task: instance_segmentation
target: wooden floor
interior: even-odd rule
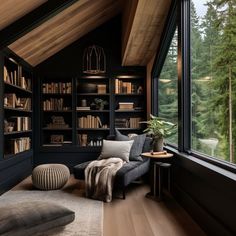
[[[104,236],[204,236],[206,235],[191,218],[181,206],[177,204],[175,200],[171,198],[166,198],[165,201],[159,202],[153,200],[145,197],[145,194],[149,191],[149,187],[146,185],[135,184],[128,188],[126,198],[125,200],[115,198],[111,203],[104,203]],[[78,181],[71,177],[69,183],[64,187],[72,191],[76,188],[80,188],[82,193],[84,188],[82,181]],[[15,190],[32,189],[33,187],[31,182],[31,178],[28,178],[12,189]]]

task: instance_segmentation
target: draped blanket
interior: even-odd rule
[[[122,167],[125,162],[122,159],[118,158],[112,158],[105,159],[92,161],[86,168],[85,171],[85,180],[86,192],[86,196],[94,199],[101,200],[106,202],[110,202],[112,199],[112,192],[114,180],[116,174],[118,170]]]

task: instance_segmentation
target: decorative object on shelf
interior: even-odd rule
[[[137,90],[137,94],[143,94],[143,90],[142,86],[139,86]]]
[[[99,98],[95,98],[94,100],[95,106],[96,104],[96,109],[99,110],[104,110],[104,106],[109,104],[108,103],[106,100],[104,100]]]
[[[51,135],[50,138],[51,143],[54,144],[62,144],[64,140],[64,136],[62,135]]]
[[[153,140],[153,151],[155,152],[164,150],[163,149],[163,144],[164,138],[169,136],[173,134],[176,130],[176,124],[166,121],[162,118],[156,116],[150,115],[150,120],[141,122],[139,123],[145,123],[147,124],[147,128],[143,131],[146,132],[147,132],[147,134],[151,135]]]
[[[81,102],[81,107],[87,107],[87,100],[86,99],[82,99]]]
[[[105,73],[106,71],[106,57],[103,48],[96,45],[91,45],[93,46],[90,46],[84,50],[83,59],[83,73],[92,74],[98,74]]]
[[[97,93],[97,85],[94,83],[80,83],[78,86],[78,92],[81,93]]]
[[[8,133],[6,132],[12,132],[14,129],[14,123],[13,122],[9,122],[6,120],[4,120],[4,132]]]

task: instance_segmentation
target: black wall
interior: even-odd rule
[[[205,231],[209,235],[219,236],[236,235],[235,213],[236,211],[236,191],[235,174],[214,165],[190,156],[183,155],[176,152],[173,171],[173,190],[175,198],[178,200],[193,217]]]
[[[94,44],[103,47],[104,51],[105,51],[107,68],[106,76],[112,77],[117,74],[141,73],[145,75],[145,67],[121,67],[121,17],[117,16],[108,22],[83,37],[40,64],[35,69],[35,73],[40,77],[37,81],[35,94],[36,96],[36,104],[39,104],[39,97],[40,79],[43,77],[78,77],[82,75],[83,53],[85,48]],[[83,152],[75,147],[68,148],[65,150],[54,152],[46,152],[40,151],[39,141],[40,129],[40,113],[39,106],[37,106],[35,112],[36,122],[35,131],[35,143],[34,164],[49,163],[55,162],[59,163],[63,163],[71,167],[84,161],[97,158],[99,154],[96,152]]]

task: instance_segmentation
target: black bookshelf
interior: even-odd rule
[[[3,119],[3,135],[4,139],[3,144],[3,158],[7,159],[24,155],[28,153],[32,153],[32,146],[33,113],[32,109],[33,97],[33,74],[31,68],[21,63],[21,60],[14,55],[4,52],[3,55],[3,75],[2,73],[3,79],[2,93],[3,95],[3,113],[2,111]]]
[[[43,147],[52,147],[71,146],[73,143],[73,78],[60,78],[54,77],[52,78],[42,78],[40,85],[40,109],[41,113],[40,116],[40,128],[41,132],[40,137],[40,145]]]
[[[114,134],[114,129],[117,128],[125,133],[141,133],[143,128],[138,122],[146,119],[146,81],[145,76],[124,75],[110,76],[99,76],[91,75],[89,76],[80,76],[72,78],[43,78],[41,81],[40,102],[41,100],[40,117],[40,151],[45,152],[68,152],[76,152],[86,153],[100,151],[103,140],[109,135]],[[45,83],[54,83],[59,81],[65,83],[70,82],[72,86],[71,93],[67,94],[53,93],[45,91]],[[46,99],[58,99],[62,98],[69,110],[61,110],[53,109],[45,110],[43,103]],[[130,82],[129,86],[133,85],[136,91],[122,91],[116,94],[116,79],[123,80],[126,84]],[[65,123],[69,126],[65,127],[48,127],[52,116],[63,116]],[[68,143],[51,143],[51,135],[61,135]],[[124,102],[133,103],[133,109],[119,109],[119,102]],[[121,119],[126,119],[129,125],[122,127],[116,126],[116,118]],[[130,119],[136,119],[136,126],[130,124]],[[98,105],[100,100],[106,101],[103,107]]]

